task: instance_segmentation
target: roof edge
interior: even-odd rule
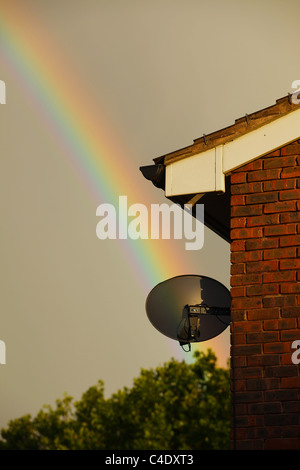
[[[244,135],[265,125],[295,110],[300,108],[300,104],[295,104],[290,93],[286,96],[276,100],[275,104],[258,111],[242,117],[235,120],[234,124],[194,140],[194,143],[189,146],[153,159],[156,164],[162,164],[167,165],[174,162],[208,150],[220,145],[227,143],[242,135]]]

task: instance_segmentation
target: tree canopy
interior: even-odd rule
[[[174,359],[155,369],[142,369],[139,377],[134,380],[131,388],[126,387],[108,398],[104,397],[104,383],[100,381],[85,392],[79,401],[75,401],[69,395],[57,400],[54,408],[48,405],[43,407],[34,418],[29,415],[10,421],[6,429],[1,429],[0,449],[31,450],[157,450],[176,450],[229,449],[230,436],[230,396],[229,369],[217,367],[216,355],[209,349],[207,353],[195,352],[193,363],[180,362]]]

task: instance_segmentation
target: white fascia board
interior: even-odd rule
[[[224,144],[223,155],[223,169],[224,175],[234,169],[275,150],[296,140],[300,137],[300,109],[299,109],[277,119],[232,141]]]
[[[166,167],[165,195],[168,197],[186,194],[203,193],[217,191],[225,191],[225,178],[223,172],[223,145],[217,147],[201,153],[170,163]]]
[[[288,144],[300,138],[300,108],[261,127],[224,144],[200,153],[171,163],[166,165],[166,170],[165,193],[166,197],[188,194],[201,194],[216,191],[225,191],[225,175],[231,171],[251,161]]]

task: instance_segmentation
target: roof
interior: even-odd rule
[[[276,101],[274,105],[237,119],[233,125],[195,139],[192,145],[153,159],[154,164],[140,168],[145,178],[151,181],[156,186],[164,190],[167,198],[184,208],[184,204],[190,203],[195,204],[199,202],[204,204],[204,224],[230,243],[230,174],[232,170],[300,138],[300,104],[297,104],[297,100],[292,99],[293,95],[289,95]],[[192,214],[196,216],[195,209]]]
[[[234,124],[222,129],[195,139],[193,144],[189,146],[155,158],[153,160],[156,164],[161,163],[166,165],[178,160],[183,159],[210,149],[220,145],[225,144],[233,140],[239,136],[244,135],[265,125],[299,108],[300,104],[294,104],[290,94],[277,100],[275,104],[263,109],[236,119]]]

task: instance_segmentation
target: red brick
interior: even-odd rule
[[[264,159],[272,157],[279,156],[281,155],[281,151],[282,150],[279,149],[275,150],[269,153],[264,156]]]
[[[280,318],[280,308],[276,307],[266,308],[256,308],[254,306],[252,310],[248,310],[247,314],[248,318],[249,321],[258,320],[272,319],[276,319]]]
[[[245,321],[246,319],[246,311],[243,309],[232,309],[231,313],[232,315],[232,320],[233,322],[238,321]],[[231,324],[230,327],[232,326]]]
[[[278,306],[276,307],[283,306],[292,306],[296,305],[297,302],[297,298],[295,294],[287,294],[289,295],[285,295],[271,296],[270,297],[266,296],[263,299],[263,303],[264,307],[273,307]]]
[[[273,343],[265,343],[264,346],[264,353],[268,354],[272,353],[280,353],[289,352],[291,351],[290,346],[290,342],[275,342]]]
[[[277,378],[266,378],[262,379],[248,379],[247,382],[247,390],[267,390],[271,389],[278,388],[279,383],[279,379]]]
[[[280,175],[281,169],[270,169],[266,170],[261,170],[255,171],[248,173],[248,176],[247,181],[249,182],[262,181],[266,180],[279,179]]]
[[[234,173],[234,171],[231,175],[231,184],[240,183],[245,183],[246,181],[246,173],[241,172],[237,173]]]
[[[247,251],[263,249],[272,248],[277,248],[279,243],[279,240],[275,238],[261,238],[257,239],[252,239],[246,240],[245,245],[245,247]]]
[[[264,320],[263,324],[264,326],[264,330],[277,330],[278,328],[279,320],[277,319],[272,319],[270,320]]]
[[[280,292],[283,293],[299,293],[300,291],[300,283],[296,284],[297,283],[282,283],[280,287]]]
[[[274,225],[268,226],[264,228],[264,236],[272,236],[288,234],[296,234],[296,228],[297,228],[296,224],[280,224],[278,225]]]
[[[246,357],[242,356],[238,356],[234,357],[234,366],[237,367],[246,367],[247,364],[246,363],[247,360]]]
[[[266,390],[265,397],[267,401],[269,401],[280,400],[284,405],[284,402],[289,401],[297,400],[298,398],[298,394],[296,390],[285,389],[283,390],[277,389],[279,390],[267,391]]]
[[[281,177],[282,178],[293,178],[300,177],[300,167],[288,167],[283,169],[282,168]]]
[[[249,227],[254,226],[263,226],[270,225],[279,224],[279,219],[280,215],[278,214],[262,214],[264,215],[249,217],[246,219],[248,228]]]
[[[281,411],[281,402],[273,402],[271,403],[267,402],[263,402],[265,403],[260,403],[250,404],[248,408],[250,414],[255,414],[253,415],[261,414],[280,413]]]
[[[263,303],[264,307],[280,307],[284,305],[284,296],[282,295],[278,295],[276,296],[265,296],[263,299]]]
[[[262,346],[258,344],[247,344],[243,345],[234,345],[234,356],[245,356],[258,355],[262,354]]]
[[[265,448],[265,450],[299,450],[300,448],[300,442],[298,438],[281,438],[283,437],[279,438],[266,439]]]
[[[235,330],[235,332],[251,332],[249,331],[256,332],[260,332],[262,329],[262,321],[250,321],[252,322],[246,321],[243,321],[239,322],[235,322],[234,328]]]
[[[300,376],[296,376],[298,377],[286,377],[281,379],[281,384],[282,388],[300,388]]]
[[[246,267],[247,273],[258,272],[267,272],[274,271],[278,270],[278,266],[279,262],[276,260],[268,260],[270,261],[266,261],[248,262],[248,263],[244,265]]]
[[[296,319],[292,318],[287,318],[279,320],[279,329],[283,329],[296,328]]]
[[[283,341],[292,341],[300,339],[300,331],[294,328],[290,330],[282,330],[280,333],[280,340]],[[300,313],[300,309],[298,309],[298,313]]]
[[[245,203],[245,196],[243,195],[232,195],[231,198],[231,204],[232,206],[239,205],[244,205]]]
[[[279,261],[280,265],[280,270],[291,269],[300,269],[300,259],[284,259]]]
[[[266,192],[251,194],[246,196],[246,204],[253,204],[268,203],[278,201],[278,193],[274,191],[270,192]]]
[[[263,324],[264,326],[264,330],[279,330],[283,329],[288,330],[286,329],[292,328],[290,329],[296,328],[296,319],[294,318],[287,318],[285,319],[280,319],[264,320]]]
[[[257,261],[262,260],[262,256],[263,252],[259,250],[256,251],[242,252],[231,253],[231,262],[234,263],[239,263],[251,261]]]
[[[287,307],[283,307],[282,310],[282,316],[291,317],[298,317],[300,314],[300,306],[291,306]]]
[[[258,367],[242,367],[240,368],[236,368],[235,372],[235,376],[237,379],[240,378],[246,378],[253,377],[251,378],[258,377],[262,377],[262,368]]]
[[[286,236],[280,237],[280,246],[282,247],[291,246],[300,245],[300,235],[288,235]]]
[[[236,404],[241,403],[241,404],[257,402],[262,402],[263,400],[263,393],[260,391],[249,391],[245,392],[237,393],[235,395],[235,402]],[[250,420],[255,421],[255,416],[250,416],[252,417],[246,417]],[[253,425],[257,424],[254,421]],[[249,421],[248,424],[249,426]]]
[[[231,230],[231,239],[233,240],[238,238],[239,239],[243,239],[261,237],[263,234],[263,228],[261,227],[254,227],[252,228],[245,228],[235,229]]]
[[[241,440],[236,443],[236,449],[242,451],[242,450],[246,451],[253,450],[260,451],[258,450],[263,450],[264,447],[264,443],[263,439],[244,439],[246,440]]]
[[[246,292],[245,289],[245,287],[239,286],[237,287],[233,287],[230,289],[230,293],[232,298],[235,297],[244,297]]]
[[[236,264],[232,264],[231,267],[230,272],[231,270],[231,275],[240,274],[246,273],[245,272],[245,263],[240,263]]]
[[[279,340],[279,333],[277,332],[271,331],[273,332],[258,332],[254,333],[252,332],[247,333],[246,338],[247,336],[247,344],[256,343],[263,344],[261,343],[270,342],[274,342]]]
[[[264,213],[275,213],[282,212],[295,211],[296,209],[296,203],[293,201],[279,201],[281,202],[269,203],[264,206]]]
[[[300,212],[288,212],[286,213],[281,213],[280,216],[280,223],[298,222],[300,222]]]
[[[232,206],[231,209],[231,217],[250,216],[257,215],[261,215],[263,210],[263,206],[261,205],[253,205],[249,206]]]
[[[286,157],[281,157],[269,158],[264,160],[264,169],[273,168],[281,168],[289,166],[294,166],[296,163],[296,157],[294,156],[290,156]]]
[[[295,258],[296,256],[296,248],[292,247],[286,247],[288,248],[283,248],[271,249],[265,250],[263,254],[264,260],[274,259],[289,258]]]
[[[298,401],[288,401],[290,402],[283,403],[283,412],[290,413],[300,413],[300,402]],[[300,436],[300,433],[297,433],[297,436]],[[300,430],[298,427],[296,428],[299,430]]]
[[[231,193],[234,194],[240,194],[244,195],[248,193],[258,193],[263,191],[263,183],[259,182],[255,182],[257,183],[249,183],[236,185],[232,185],[231,189]]]
[[[241,334],[235,333],[235,348],[237,344],[238,345],[242,345],[246,344],[246,336],[245,334]]]
[[[297,414],[293,413],[283,413],[279,414],[273,414],[266,416],[265,423],[267,426],[280,425],[286,429],[289,429],[292,424],[292,426],[300,424],[299,423],[299,418]]]
[[[281,148],[281,154],[282,156],[289,155],[299,155],[300,153],[300,146],[299,142],[294,142]]]
[[[282,180],[275,180],[265,181],[263,184],[263,190],[266,191],[279,190],[296,188],[296,180],[294,179],[286,179]]]
[[[244,297],[246,298],[236,298],[232,299],[231,306],[232,309],[256,309],[260,307],[262,307],[262,300],[259,298],[253,297],[255,298]]]
[[[236,218],[231,218],[230,220],[230,224],[231,228],[236,228],[245,227],[246,225],[246,220],[248,220],[244,217],[238,217]]]
[[[300,189],[293,189],[295,190],[290,190],[280,191],[279,194],[279,200],[281,201],[286,200],[299,199],[300,197]]]
[[[264,284],[254,285],[247,287],[247,291],[246,291],[248,296],[265,295],[271,294],[275,294],[279,293],[279,288],[278,284],[273,283],[275,284],[269,283],[271,284]]]
[[[245,404],[240,404],[236,403],[235,406],[235,408],[237,412],[240,416],[248,414],[247,413],[247,405]],[[246,417],[247,419],[249,418],[247,417]]]
[[[265,377],[293,377],[298,375],[298,367],[295,365],[291,363],[291,364],[276,366],[269,366],[265,367],[264,373]]]
[[[258,170],[262,169],[262,160],[260,159],[256,159],[242,166],[239,170],[245,172],[245,171],[247,172],[251,171]]]
[[[272,272],[263,274],[263,282],[266,283],[289,281],[291,282],[296,280],[296,274],[294,271],[290,271],[286,270],[287,271],[277,272]]]
[[[287,365],[291,364],[292,358],[291,352],[289,353],[282,354],[280,355],[281,359],[281,364],[283,365]]]
[[[235,252],[238,251],[238,252],[246,250],[245,249],[245,241],[243,240],[233,240],[231,243],[231,252]]]
[[[231,285],[234,286],[248,285],[257,284],[261,284],[262,280],[262,275],[258,273],[251,273],[249,274],[245,274],[233,276],[231,278]]]
[[[235,380],[235,392],[239,392],[246,391],[246,381],[244,380]]]
[[[273,355],[257,354],[259,355],[254,355],[247,357],[247,364],[250,366],[260,366],[262,367],[268,365],[279,365],[280,363],[280,359],[281,355],[271,354]]]

